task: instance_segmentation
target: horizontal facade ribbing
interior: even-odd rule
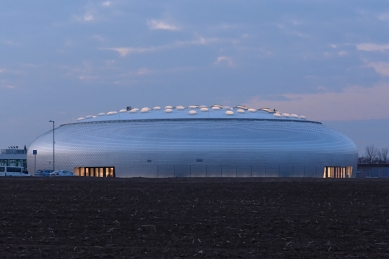
[[[116,177],[125,177],[220,176],[239,176],[322,177],[324,166],[353,166],[355,172],[357,161],[357,150],[355,144],[345,136],[321,124],[307,121],[278,120],[230,119],[177,119],[175,120],[156,120],[110,121],[66,124],[55,129],[55,165],[56,169],[73,171],[75,167],[96,167],[115,166]],[[38,150],[36,161],[36,169],[52,169],[52,131],[48,131],[33,142],[28,150],[28,166],[31,173],[34,167],[34,157],[31,150]]]

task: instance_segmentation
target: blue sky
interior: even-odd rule
[[[284,112],[301,114],[312,120],[321,121],[349,136],[362,151],[367,144],[374,144],[380,148],[389,146],[389,1],[360,1],[356,0],[246,1],[221,0],[205,1],[126,1],[122,0],[100,1],[28,1],[0,1],[0,82],[1,110],[0,147],[5,148],[12,145],[27,146],[38,136],[51,128],[50,120],[55,120],[57,125],[71,122],[82,116],[121,109],[129,105],[133,107],[222,103],[226,105],[246,104],[255,108],[268,107]]]

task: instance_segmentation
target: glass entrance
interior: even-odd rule
[[[76,167],[74,168],[74,172],[77,176],[96,177],[115,177],[115,167]]]
[[[324,169],[323,178],[351,178],[352,174],[352,167],[350,166],[343,167],[335,166],[325,166]]]

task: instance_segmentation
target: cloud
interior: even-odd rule
[[[200,37],[196,39],[189,41],[178,41],[172,44],[163,47],[168,48],[172,48],[185,46],[190,45],[208,45],[220,42],[220,39],[216,38],[208,38]]]
[[[107,7],[112,5],[112,2],[108,1],[106,1],[102,3],[102,6]]]
[[[148,75],[155,74],[156,71],[151,70],[147,68],[138,68],[140,69],[129,71],[124,72],[126,73],[120,74],[117,76],[124,79],[126,78],[128,79],[131,78],[136,78],[136,77]]]
[[[158,47],[156,48],[152,47],[148,48],[133,48],[129,47],[129,48],[122,47],[120,48],[105,48],[108,50],[112,50],[117,52],[123,57],[124,57],[129,54],[134,53],[141,53],[154,51],[158,49]],[[159,48],[161,48],[160,46]]]
[[[12,89],[16,88],[12,85],[7,85],[5,86],[1,87],[3,88]]]
[[[219,56],[215,62],[214,63],[215,65],[219,65],[225,63],[229,65],[229,66],[233,66],[233,62],[231,58],[226,56]]]
[[[300,114],[306,115],[308,119],[315,120],[356,120],[379,119],[384,119],[389,118],[389,102],[386,100],[389,95],[389,84],[385,83],[380,83],[371,88],[367,88],[359,86],[352,86],[344,89],[340,92],[325,92],[306,94],[282,94],[278,100],[269,100],[269,98],[258,96],[253,98],[246,103],[248,106],[257,108],[266,107],[284,112]]]
[[[297,37],[308,39],[306,38],[310,38],[310,34],[309,36],[308,34],[297,31],[289,31],[288,33],[292,35],[299,36]]]
[[[79,80],[91,80],[99,78],[100,77],[95,76],[81,75],[80,77],[79,75]]]
[[[0,69],[0,74],[9,75],[25,76],[29,74],[28,73],[25,69],[16,70],[7,68],[4,68]],[[29,67],[28,65],[21,63],[20,66],[23,67]],[[37,68],[35,67],[29,66],[32,68]]]
[[[74,44],[72,40],[68,39],[67,39],[64,44],[66,46],[72,46]]]
[[[74,15],[73,16],[73,20],[77,21],[78,22],[88,22],[88,23],[99,20],[102,18],[100,14],[99,9],[101,9],[99,6],[91,2],[84,6],[85,11],[84,14]]]
[[[373,43],[363,43],[361,44],[356,44],[356,46],[358,50],[367,51],[379,51],[383,52],[384,51],[389,50],[389,44],[383,45],[381,45]]]
[[[16,43],[11,40],[4,40],[3,42],[2,40],[3,44],[11,46],[20,46],[20,44],[18,43]]]
[[[100,42],[104,42],[105,40],[105,38],[99,35],[93,35],[92,38]]]
[[[218,41],[216,38],[205,38],[201,37],[197,40],[189,42],[190,44],[194,44],[196,45],[198,44],[205,45]]]
[[[347,52],[345,51],[342,51],[338,52],[338,54],[341,58],[342,57],[347,55]]]
[[[93,21],[94,20],[94,16],[91,14],[85,14],[83,18],[84,18],[84,21]]]
[[[73,16],[73,19],[78,22],[91,22],[95,20],[95,19],[94,15],[86,13],[87,14],[85,14],[82,16]]]
[[[389,13],[385,13],[378,15],[378,19],[382,21],[389,21]]]
[[[377,73],[383,76],[385,76],[389,77],[389,63],[385,62],[373,62],[368,64],[367,63],[367,67],[373,67],[376,72]]]
[[[137,73],[139,75],[143,75],[150,74],[152,71],[146,68],[142,68],[138,70]]]
[[[229,30],[238,28],[240,26],[237,24],[231,24],[224,23],[214,26],[209,27],[209,30]]]
[[[152,20],[148,22],[148,24],[149,28],[153,30],[167,30],[174,31],[181,30],[176,26],[163,21]]]
[[[343,57],[347,55],[349,53],[345,51],[333,52],[333,51],[331,52],[324,52],[323,55],[325,58],[332,58],[337,56],[339,57]]]
[[[206,45],[214,43],[220,41],[216,38],[208,38],[198,37],[200,38],[190,41],[178,41],[171,44],[154,47],[140,47],[136,48],[130,47],[108,48],[101,48],[107,50],[112,50],[117,52],[123,57],[127,56],[128,54],[137,53],[143,53],[157,51],[165,49],[171,49],[185,46],[190,45]]]

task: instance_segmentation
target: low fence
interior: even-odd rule
[[[389,178],[389,167],[373,167],[369,168],[360,168],[356,173],[356,178]]]

